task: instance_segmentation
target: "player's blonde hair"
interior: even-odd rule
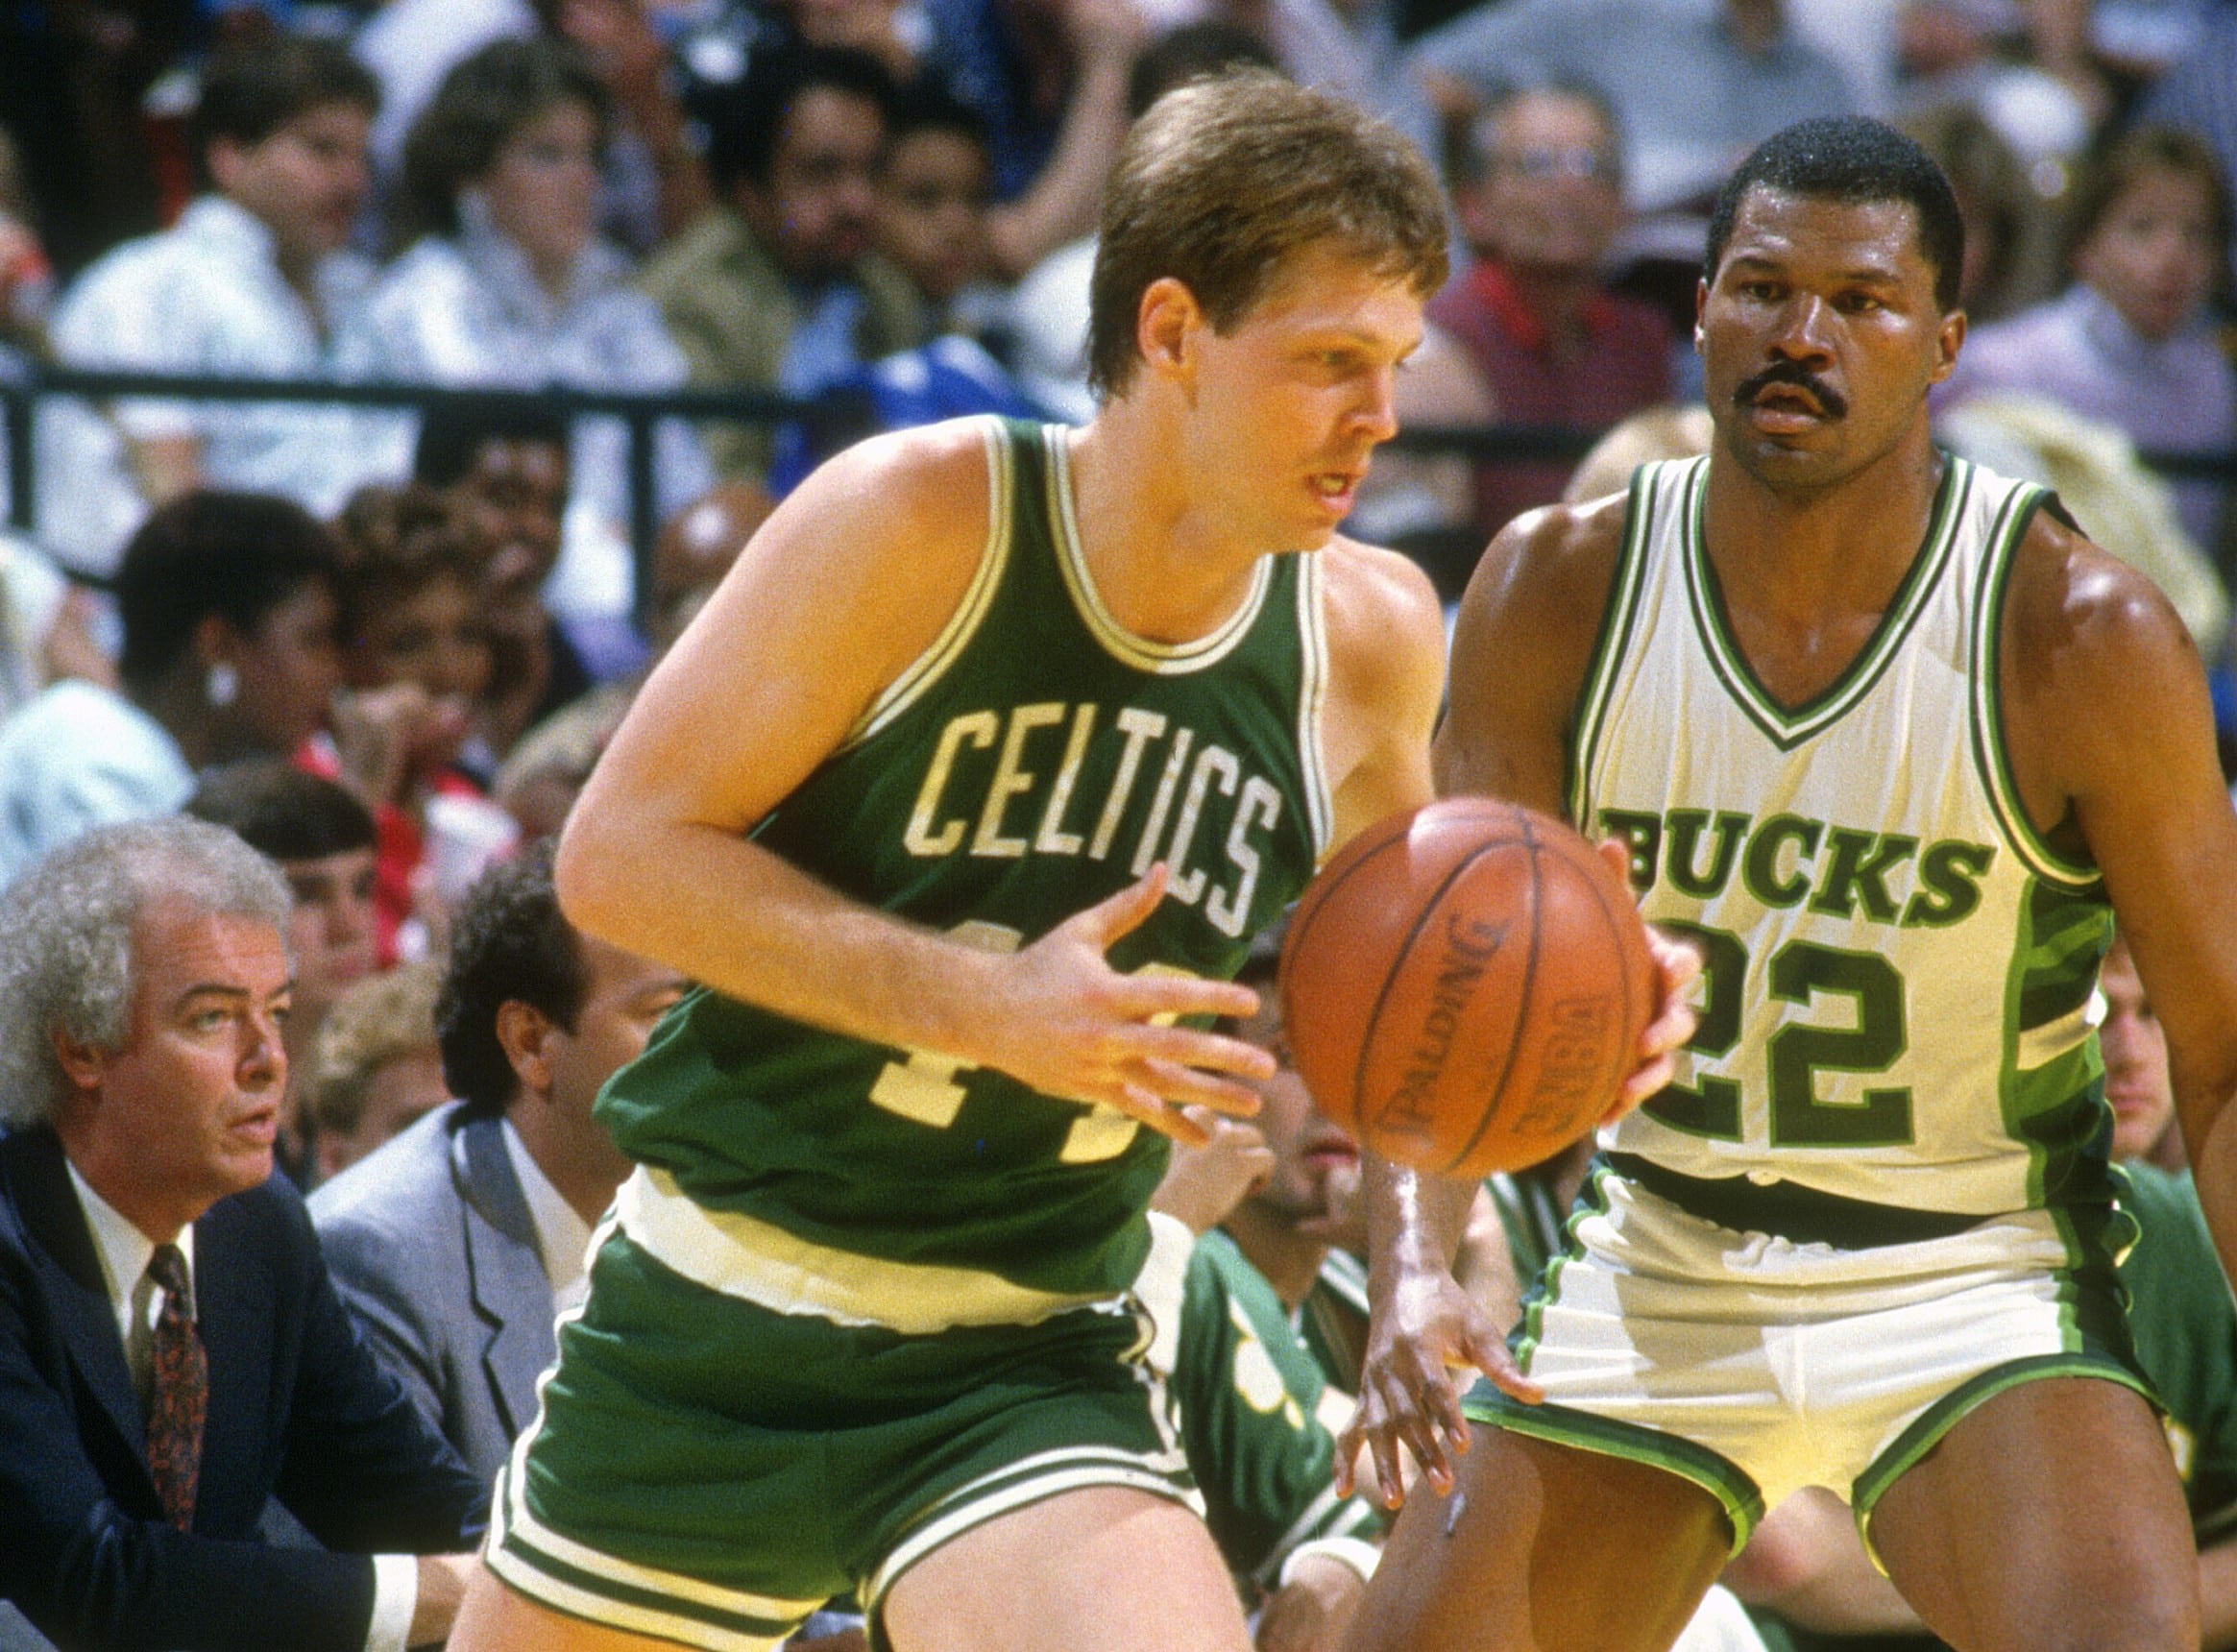
[[[1155,280],[1170,276],[1185,284],[1218,332],[1228,332],[1268,294],[1288,263],[1308,248],[1327,246],[1408,284],[1424,300],[1442,286],[1447,275],[1447,222],[1443,195],[1433,172],[1411,143],[1393,128],[1339,96],[1295,84],[1263,69],[1240,69],[1193,83],[1164,95],[1136,122],[1119,155],[1106,189],[1091,286],[1088,353],[1089,384],[1102,397],[1124,393],[1137,366],[1136,322],[1142,295]]]

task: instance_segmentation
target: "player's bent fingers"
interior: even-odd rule
[[[1203,1148],[1210,1142],[1209,1130],[1144,1085],[1133,1082],[1122,1082],[1110,1096],[1109,1105],[1188,1148]]]
[[[1128,1028],[1119,1035],[1125,1055],[1133,1058],[1162,1060],[1200,1070],[1260,1080],[1273,1078],[1277,1065],[1273,1056],[1257,1046],[1222,1034],[1180,1026],[1141,1025]]]
[[[1255,1115],[1263,1102],[1257,1093],[1245,1085],[1200,1072],[1187,1066],[1155,1058],[1146,1058],[1137,1064],[1135,1080],[1144,1088],[1163,1099],[1170,1106],[1200,1108],[1220,1116],[1247,1118]],[[1205,1130],[1206,1142],[1210,1139],[1211,1126],[1204,1121],[1190,1121]]]

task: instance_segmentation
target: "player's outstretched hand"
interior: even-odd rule
[[[1440,1494],[1451,1491],[1454,1458],[1469,1447],[1471,1430],[1460,1407],[1461,1393],[1453,1368],[1473,1367],[1514,1397],[1535,1404],[1544,1393],[1520,1373],[1494,1321],[1451,1277],[1440,1270],[1425,1269],[1401,1279],[1373,1314],[1364,1357],[1358,1408],[1337,1442],[1336,1483],[1339,1494],[1349,1494],[1355,1484],[1356,1456],[1363,1446],[1369,1450],[1384,1505],[1395,1509],[1403,1501],[1401,1451],[1415,1462]]]
[[[1661,995],[1658,1009],[1642,1034],[1639,1052],[1641,1063],[1619,1088],[1617,1101],[1599,1122],[1604,1125],[1615,1122],[1666,1086],[1675,1077],[1675,1054],[1697,1031],[1698,1015],[1690,1001],[1690,989],[1704,966],[1699,952],[1690,944],[1665,934],[1649,924],[1645,930],[1648,948],[1656,965]],[[1629,878],[1630,851],[1622,841],[1611,838],[1596,845],[1599,853],[1622,875]]]
[[[1178,1017],[1201,1014],[1246,1017],[1257,1008],[1257,994],[1239,984],[1175,974],[1121,974],[1105,958],[1108,948],[1146,920],[1165,894],[1170,870],[1161,862],[1138,882],[1069,919],[1005,960],[1000,996],[986,1026],[991,1052],[980,1059],[1044,1093],[1106,1105],[1190,1146],[1204,1146],[1209,1131],[1186,1107],[1249,1118],[1258,1110],[1259,1095],[1240,1079],[1268,1080],[1276,1071],[1273,1056],[1238,1038],[1169,1024]]]

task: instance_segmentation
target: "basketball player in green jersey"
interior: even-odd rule
[[[598,1114],[640,1166],[596,1243],[587,1305],[564,1325],[538,1419],[498,1481],[492,1541],[450,1643],[464,1648],[771,1647],[826,1595],[858,1590],[878,1645],[918,1648],[1243,1649],[1240,1610],[1139,1357],[1149,1338],[1133,1297],[1166,1137],[1201,1138],[1187,1108],[1249,1112],[1263,1053],[1175,1019],[1250,1012],[1255,995],[1223,980],[1336,839],[1429,793],[1427,741],[1441,688],[1441,620],[1427,581],[1398,558],[1335,537],[1375,447],[1393,433],[1392,378],[1445,272],[1443,205],[1433,175],[1397,134],[1338,100],[1252,75],[1175,92],[1138,125],[1115,164],[1095,272],[1090,355],[1105,405],[1082,430],[965,421],[871,440],[827,464],[778,509],[641,694],[569,823],[556,871],[571,916],[704,983],[601,1097]]]
[[[1441,1271],[1469,1190],[1371,1169],[1375,1316],[1355,1431],[1391,1487],[1401,1451],[1424,1466],[1348,1642],[1366,1649],[1622,1652],[1666,1647],[1763,1507],[1799,1485],[1825,1484],[1852,1504],[1868,1547],[1931,1629],[1967,1652],[2198,1647],[2197,1570],[2183,1496],[2122,1319],[2110,1261],[2132,1226],[2113,1203],[2100,1057],[2084,1013],[2114,906],[2164,1026],[2201,1203],[2225,1265],[2237,1250],[2237,824],[2216,765],[2201,667],[2174,612],[2148,582],[2085,541],[2045,496],[1935,450],[1926,398],[1956,363],[1966,325],[1954,297],[1963,234],[1947,182],[1914,144],[1869,121],[1789,128],[1742,162],[1714,213],[1695,330],[1716,438],[1707,457],[1643,468],[1626,498],[1527,515],[1495,541],[1463,603],[1436,765],[1441,790],[1510,796],[1627,843],[1645,915],[1703,949],[1702,1019],[1670,1087],[1601,1132],[1602,1159],[1507,1351]],[[1447,1375],[1448,1359],[1487,1374],[1464,1404]]]

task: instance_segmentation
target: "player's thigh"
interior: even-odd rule
[[[896,1652],[1247,1652],[1249,1638],[1233,1585],[1203,1521],[1179,1501],[1122,1486],[1093,1486],[1055,1495],[975,1526],[919,1558],[889,1586],[883,1599],[883,1627]]]
[[[677,1641],[637,1635],[568,1616],[518,1593],[483,1566],[474,1571],[449,1640],[446,1652],[676,1652]],[[766,1643],[773,1651],[782,1640]]]
[[[1969,1652],[2064,1652],[2106,1648],[2195,1651],[2199,1643],[2197,1568],[2189,1517],[2160,1423],[2140,1394],[2110,1380],[2066,1376],[2021,1383],[1985,1401],[1956,1423],[1929,1455],[1891,1484],[1870,1515],[1870,1537],[1893,1582],[1934,1632]]]
[[[1676,1640],[1731,1551],[1731,1527],[1717,1499],[1702,1488],[1661,1468],[1477,1425],[1449,1497],[1436,1497],[1423,1483],[1410,1496],[1353,1624],[1346,1652],[1659,1652]]]

